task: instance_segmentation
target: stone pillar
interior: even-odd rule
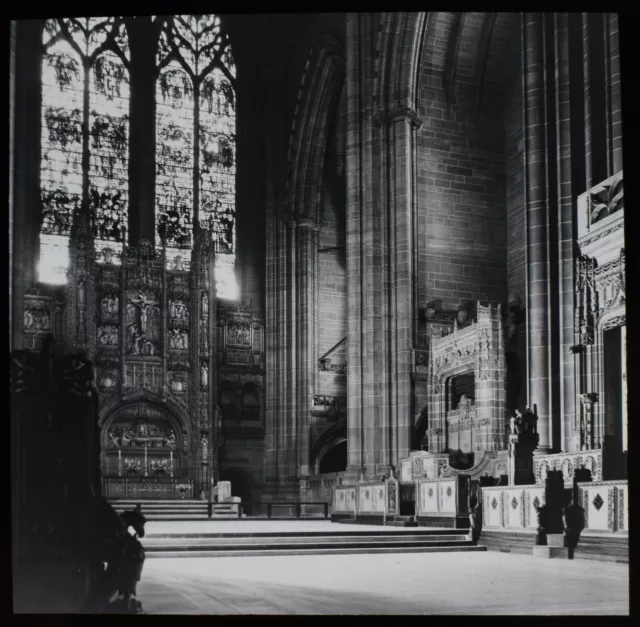
[[[382,111],[373,109],[374,99],[370,94],[374,70],[374,58],[369,52],[375,44],[378,18],[372,14],[348,14],[347,19],[347,57],[346,80],[347,106],[347,204],[348,402],[348,471],[357,477],[362,468],[368,476],[383,474],[409,453],[411,424],[411,382],[414,308],[413,297],[413,268],[414,250],[413,215],[415,176],[415,131],[421,125],[415,112],[406,106]]]
[[[560,446],[562,450],[574,452],[578,450],[575,446],[576,380],[575,359],[571,353],[574,329],[574,229],[573,208],[577,190],[577,182],[573,182],[572,169],[575,156],[572,151],[571,135],[570,86],[571,76],[569,60],[569,17],[567,13],[559,13],[554,15],[555,58],[556,160],[557,207],[558,211],[557,230],[558,252],[558,314],[559,348],[558,381],[560,432]]]
[[[611,129],[611,138],[613,153],[612,162],[613,166],[613,170],[612,174],[615,174],[623,169],[622,124],[622,108],[620,78],[620,66],[619,17],[617,13],[611,13],[607,14],[608,20],[609,66],[608,78],[610,83]]]
[[[347,13],[347,29],[346,73],[347,115],[346,144],[346,170],[347,188],[346,221],[348,363],[347,390],[347,475],[357,479],[365,466],[363,433],[365,420],[370,418],[365,415],[363,382],[365,377],[366,342],[371,329],[366,326],[362,313],[365,303],[364,272],[370,260],[366,258],[364,251],[362,216],[363,206],[370,201],[370,178],[365,171],[365,161],[370,152],[367,141],[371,133],[366,116],[368,106],[364,96],[364,86],[361,82],[361,74],[371,74],[372,68],[361,53],[366,41],[360,41],[366,32],[366,16],[356,13]],[[360,121],[364,115],[364,124]]]
[[[538,13],[523,13],[523,57],[525,133],[525,179],[527,259],[527,373],[529,384],[528,394],[529,406],[538,410],[540,439],[539,450],[542,454],[551,450],[551,434],[549,362],[549,327],[548,222],[545,120],[545,77],[543,16]]]
[[[415,159],[416,134],[421,125],[421,121],[412,109],[400,108],[390,112],[387,117],[391,125],[389,137],[390,147],[390,204],[389,209],[391,214],[389,243],[390,253],[389,263],[391,308],[389,321],[391,370],[390,427],[391,440],[389,444],[390,454],[388,463],[397,467],[398,460],[409,455],[412,419],[411,410],[411,380],[414,330],[413,325],[417,304],[414,300],[414,234],[413,230]]]
[[[315,269],[315,252],[317,248],[317,233],[320,227],[314,220],[307,218],[298,218],[295,222],[296,252],[297,260],[295,277],[297,285],[296,294],[296,311],[297,357],[298,361],[296,373],[297,379],[297,397],[295,408],[297,426],[298,464],[297,472],[299,477],[308,477],[311,473],[309,465],[310,445],[310,415],[315,379],[315,354],[314,347],[315,311],[314,306],[316,282]]]
[[[10,86],[11,112],[10,128],[12,144],[10,159],[11,172],[10,187],[11,317],[12,349],[24,349],[24,292],[37,281],[37,265],[39,260],[40,192],[40,159],[33,156],[40,154],[41,114],[41,57],[43,20],[20,20],[12,23],[12,35],[14,62]]]
[[[265,110],[269,116],[265,122],[266,131],[265,152],[266,186],[265,192],[266,210],[266,261],[265,382],[265,498],[276,497],[285,471],[284,458],[286,451],[286,423],[288,409],[287,320],[289,313],[287,298],[287,264],[288,230],[283,203],[284,191],[279,182],[285,180],[276,164],[286,162],[286,148],[283,144],[283,136],[277,134],[275,130],[284,126],[284,108],[281,104],[278,87],[284,80],[282,65],[273,65],[265,68]]]

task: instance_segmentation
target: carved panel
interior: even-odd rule
[[[133,361],[127,361],[125,366],[124,393],[127,394],[137,389],[145,388],[158,393],[162,387],[162,376],[161,365],[142,361],[131,362]]]
[[[251,326],[249,322],[240,318],[231,318],[227,327],[227,346],[242,346],[251,347]]]
[[[114,325],[106,325],[97,327],[97,343],[99,347],[112,347],[117,348],[119,345],[119,328]]]
[[[262,329],[260,325],[254,323],[253,328],[253,334],[252,349],[254,353],[258,353],[262,352]]]
[[[111,424],[105,434],[105,442],[106,448],[125,449],[161,449],[176,450],[176,434],[169,422],[159,417],[144,419],[120,417]],[[131,458],[132,462],[139,461],[139,458]]]
[[[112,324],[116,325],[119,324],[119,298],[117,294],[107,293],[100,298],[98,309],[100,323],[104,325],[108,324]]]
[[[126,346],[126,354],[140,356],[160,356],[161,346],[160,338],[161,334],[160,308],[157,294],[150,292],[139,292],[129,289],[127,293],[126,318],[127,325]]]
[[[189,351],[189,331],[185,328],[180,329],[178,328],[170,328],[168,335],[168,345],[170,350],[175,351]]]
[[[33,333],[44,334],[51,331],[51,323],[50,298],[32,298],[25,298],[24,313],[24,323],[23,328],[26,333]]]
[[[171,299],[168,301],[169,327],[172,330],[178,329],[181,330],[189,330],[189,314],[188,303],[180,299]]]
[[[101,369],[97,377],[97,386],[100,393],[106,395],[110,395],[116,392],[118,388],[119,378],[119,373],[116,369],[108,370],[103,370]]]
[[[231,365],[251,366],[251,354],[249,351],[228,349],[227,352],[228,363]]]
[[[171,373],[168,378],[169,388],[172,394],[178,396],[182,396],[188,394],[188,375],[181,373]]]
[[[168,362],[168,369],[173,371],[184,372],[189,372],[191,368],[191,363],[188,355],[176,353],[169,355]]]

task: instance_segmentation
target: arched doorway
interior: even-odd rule
[[[319,470],[320,474],[339,472],[346,470],[347,462],[347,442],[345,438],[344,440],[334,441],[319,459]]]
[[[137,398],[104,410],[100,421],[101,431],[101,472],[106,496],[113,498],[180,498],[193,497],[197,489],[196,483],[200,478],[196,466],[190,458],[188,423],[166,403],[157,403],[147,397]],[[177,488],[181,493],[175,494]]]

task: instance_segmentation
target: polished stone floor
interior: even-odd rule
[[[479,553],[385,554],[367,555],[261,556],[209,558],[159,558],[146,561],[138,591],[145,612],[151,614],[510,614],[576,614],[625,615],[629,613],[628,565],[583,560],[563,561],[494,552]]]

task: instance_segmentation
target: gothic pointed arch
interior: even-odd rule
[[[181,433],[186,432],[189,439],[191,438],[192,430],[191,422],[188,414],[185,409],[168,396],[164,397],[145,389],[141,389],[127,395],[123,398],[115,397],[104,405],[99,413],[99,427],[104,430],[124,411],[135,406],[145,406],[153,408],[167,415],[169,419]]]
[[[287,159],[287,195],[288,199],[287,208],[292,217],[308,218],[317,221],[322,188],[322,175],[329,134],[329,128],[339,100],[342,86],[344,82],[345,62],[344,47],[338,39],[329,33],[325,33],[317,37],[311,50],[302,79],[295,111]]]
[[[406,108],[416,111],[419,92],[419,70],[424,42],[428,31],[431,13],[422,12],[388,12],[383,14],[378,37],[374,75],[374,85],[373,92],[377,110],[381,111]]]
[[[315,469],[318,473],[321,459],[330,449],[339,444],[347,441],[347,435],[346,420],[341,419],[327,429],[316,439],[311,448],[311,464]]]

